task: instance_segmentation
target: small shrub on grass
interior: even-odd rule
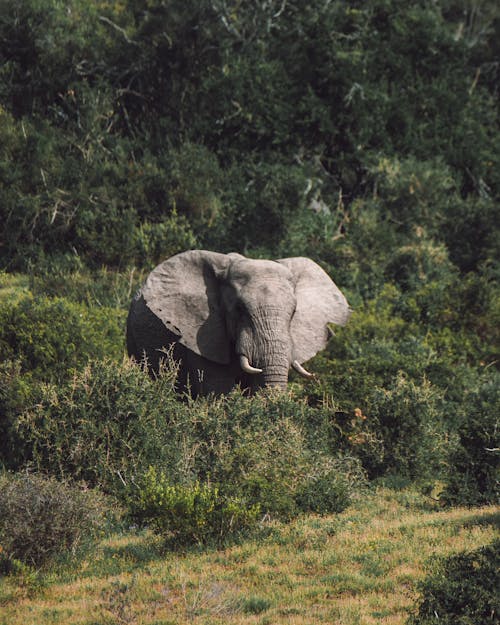
[[[250,596],[241,601],[241,611],[245,614],[254,615],[258,615],[269,610],[272,606],[272,602],[266,598],[255,596]]]
[[[498,622],[500,611],[500,598],[498,592],[500,585],[500,540],[496,540],[492,544],[468,553],[461,553],[441,561],[436,570],[421,585],[422,596],[418,606],[418,611],[408,621],[409,625],[491,625]]]
[[[135,519],[149,524],[175,544],[179,545],[217,543],[222,544],[225,540],[255,527],[260,513],[260,506],[256,504],[249,506],[241,499],[223,494],[218,486],[197,481],[190,484],[173,484],[165,473],[150,467],[139,482],[131,501],[132,513]]]
[[[0,563],[7,572],[14,561],[20,561],[24,564],[37,567],[44,565],[57,556],[69,552],[73,553],[87,541],[97,535],[105,525],[110,508],[104,497],[95,491],[84,491],[77,487],[39,474],[0,474]]]
[[[347,457],[326,459],[309,473],[303,483],[298,487],[295,498],[300,510],[322,514],[339,513],[349,506],[355,493],[359,491],[365,481],[365,476],[359,460]]]

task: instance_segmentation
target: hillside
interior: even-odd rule
[[[111,537],[90,553],[74,571],[53,577],[48,584],[27,580],[22,587],[7,585],[2,588],[2,625],[50,625],[60,622],[87,625],[94,623],[106,624],[229,623],[239,624],[260,623],[341,623],[345,625],[404,624],[418,597],[416,585],[428,571],[428,559],[475,549],[493,540],[498,522],[498,508],[438,510],[431,502],[408,492],[397,495],[384,489],[357,502],[347,511],[335,517],[304,517],[288,525],[271,524],[261,540],[244,542],[221,551],[195,552],[164,555],[151,534]]]

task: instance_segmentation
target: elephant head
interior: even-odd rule
[[[233,375],[233,384],[244,379],[231,373],[235,369],[252,380],[251,386],[286,386],[290,365],[305,376],[311,376],[301,365],[326,346],[329,334],[327,323],[344,325],[349,317],[349,307],[344,296],[327,274],[311,259],[299,257],[274,261],[249,259],[237,253],[226,254],[197,250],[192,250],[173,256],[156,267],[150,274],[131,307],[128,325],[129,354],[152,356],[151,347],[157,350],[164,346],[150,334],[155,332],[153,318],[160,321],[170,339],[162,339],[163,343],[173,342],[185,348],[185,353],[199,356],[198,366],[207,370],[207,375],[216,369],[219,375]],[[139,300],[148,309],[149,321],[136,312]]]

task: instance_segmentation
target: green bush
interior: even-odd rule
[[[269,163],[250,156],[240,160],[227,170],[225,180],[226,188],[223,196],[224,206],[224,214],[217,224],[218,244],[228,251],[244,251],[251,249],[254,256],[270,256],[275,257],[281,253],[283,249],[281,242],[296,219],[304,212],[306,199],[305,194],[308,182],[304,168],[283,159],[277,159]]]
[[[35,567],[45,565],[57,556],[75,552],[79,548],[102,531],[111,509],[110,505],[103,496],[95,491],[83,490],[77,487],[40,474],[16,474],[2,473],[0,477],[0,567],[8,571],[10,566],[16,561]]]
[[[283,518],[290,518],[298,512],[294,494],[304,478],[311,461],[311,453],[303,429],[292,418],[282,415],[267,423],[259,422],[257,415],[252,415],[248,422],[236,424],[233,431],[232,443],[229,449],[222,448],[216,461],[212,474],[229,492],[234,491],[242,494],[246,501],[260,505],[264,513]],[[232,405],[226,413],[226,419],[239,418],[231,412]],[[263,404],[252,409],[266,409]]]
[[[28,406],[39,400],[39,388],[37,384],[32,382],[29,377],[22,375],[20,361],[6,360],[0,363],[0,466],[14,469],[20,466],[28,453],[23,442],[16,433],[16,423],[19,416]]]
[[[34,297],[31,293],[17,301],[5,302],[0,310],[0,358],[5,359],[14,359],[20,363],[22,371],[42,380],[56,380],[66,378],[74,371],[84,366],[90,358],[121,358],[124,350],[124,336],[125,312],[110,308],[92,308],[60,298]]]
[[[422,595],[416,613],[407,621],[410,625],[485,625],[497,623],[500,610],[500,604],[498,590],[500,586],[500,541],[496,540],[491,544],[472,552],[461,553],[440,561],[434,572],[420,586]]]
[[[328,514],[341,512],[351,504],[354,494],[358,493],[364,482],[365,476],[359,460],[351,457],[346,457],[324,459],[308,474],[303,482],[299,485],[295,494],[295,498],[300,511],[313,512],[320,514]]]
[[[174,391],[175,370],[167,370],[156,380],[152,380],[140,367],[133,365],[127,360],[123,364],[105,361],[91,363],[82,371],[76,373],[73,379],[60,385],[44,385],[38,402],[24,410],[15,423],[15,432],[18,442],[25,450],[25,462],[32,464],[40,471],[47,471],[62,479],[73,479],[115,494],[124,490],[125,484],[144,467],[166,458],[171,460],[169,453],[178,455],[178,451],[169,447],[168,423],[171,411],[182,410]]]
[[[446,485],[442,496],[442,500],[452,505],[470,505],[499,504],[500,497],[500,374],[492,371],[465,393],[463,401],[459,407],[457,434],[458,438],[457,444],[451,448],[445,477]]]
[[[146,272],[135,267],[120,271],[105,266],[92,269],[85,265],[81,258],[74,255],[53,256],[38,262],[36,266],[32,267],[29,274],[29,289],[35,297],[61,298],[93,308],[111,308],[127,310],[134,295],[144,281]]]
[[[362,416],[363,422],[360,426],[347,428],[350,453],[354,454],[362,463],[370,478],[380,477],[390,474],[396,474],[408,480],[423,479],[442,474],[446,463],[447,441],[447,426],[445,416],[445,404],[442,391],[425,379],[419,382],[413,380],[400,371],[394,374],[393,380],[379,386],[376,379],[372,379],[372,389],[367,388],[369,382],[365,378],[363,388],[356,399],[364,407],[354,409],[354,414]],[[339,413],[348,416],[347,422],[356,421],[347,413]],[[353,384],[357,378],[353,376],[348,384]],[[356,372],[355,376],[363,374]]]
[[[250,419],[233,427],[231,446],[222,446],[210,473],[229,492],[239,492],[248,502],[259,504],[263,512],[272,516],[284,519],[293,517],[300,511],[337,512],[347,507],[364,482],[365,477],[359,463],[355,459],[339,456],[341,452],[331,438],[331,425],[326,421],[327,415],[318,410],[309,409],[306,415],[300,414],[304,407],[290,399],[277,397],[273,399],[260,400],[256,397],[250,409],[253,413]],[[232,410],[235,404],[228,406],[227,419],[239,419]],[[262,417],[271,417],[270,422],[260,421],[258,410],[265,411]],[[272,411],[278,409],[278,414],[273,418]]]
[[[339,426],[332,406],[310,407],[306,402],[281,393],[265,393],[249,398],[237,391],[226,397],[190,399],[179,398],[174,389],[175,365],[169,367],[154,381],[139,367],[126,361],[121,365],[108,361],[92,363],[64,384],[39,386],[36,401],[29,401],[12,420],[9,430],[11,443],[9,449],[17,448],[17,467],[22,461],[62,478],[73,478],[124,498],[132,483],[151,466],[165,474],[172,486],[198,483],[219,485],[219,494],[225,498],[235,497],[275,517],[290,518],[303,509],[311,509],[336,511],[346,504],[364,482],[364,475],[356,461],[342,457],[364,443],[363,419]],[[13,374],[12,386],[20,381]]]
[[[131,508],[133,517],[143,523],[148,523],[175,545],[215,543],[221,545],[227,540],[256,527],[260,514],[259,504],[247,505],[245,501],[235,496],[224,495],[218,486],[210,483],[172,484],[167,475],[151,466],[136,484],[131,500]]]
[[[400,373],[388,388],[375,388],[368,398],[369,418],[373,420],[372,427],[383,442],[383,457],[380,465],[372,467],[372,475],[396,474],[411,480],[438,476],[442,473],[446,458],[446,432],[444,420],[444,406],[441,393],[426,380],[419,384],[407,379],[404,373]]]
[[[378,0],[353,6],[314,0],[304,10],[296,0],[289,0],[283,8],[276,2],[259,2],[233,10],[224,2],[199,3],[190,1],[120,3],[72,0],[70,12],[59,0],[4,0],[0,24],[0,219],[4,230],[0,261],[17,268],[45,254],[76,252],[96,267],[103,262],[121,266],[148,261],[164,243],[177,252],[192,241],[220,249],[253,250],[259,254],[296,249],[330,258],[349,257],[352,280],[358,288],[373,295],[384,272],[384,243],[404,247],[416,229],[449,248],[452,261],[463,271],[476,270],[498,252],[498,228],[494,218],[499,183],[496,72],[498,23],[492,0],[483,1],[480,9],[457,1],[419,6],[394,0]],[[323,230],[305,209],[317,189],[331,208],[338,204],[331,199],[345,197],[345,211],[335,211]],[[338,230],[338,212],[343,212],[342,228]],[[303,222],[310,232],[299,232]],[[337,248],[337,237],[347,239]]]
[[[399,371],[404,371],[411,380],[420,380],[437,361],[437,354],[430,349],[426,342],[425,337],[421,337],[418,323],[404,318],[401,310],[404,297],[400,290],[393,285],[386,284],[375,299],[369,300],[354,310],[347,326],[330,341],[326,350],[318,355],[315,360],[318,373],[318,386],[310,385],[310,395],[319,398],[326,394],[331,395],[342,408],[352,410],[359,407],[369,415],[369,396],[375,387],[387,388],[392,384]]]

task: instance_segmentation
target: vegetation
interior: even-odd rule
[[[149,623],[207,624],[268,622],[284,625],[292,621],[300,625],[326,623],[404,625],[419,596],[417,585],[428,574],[428,558],[453,556],[464,550],[469,553],[491,543],[497,534],[498,508],[492,507],[472,510],[457,507],[440,510],[433,500],[413,492],[378,489],[353,504],[350,508],[335,516],[302,516],[286,524],[273,522],[266,527],[266,536],[243,541],[221,549],[197,549],[165,554],[156,537],[150,532],[115,534],[99,543],[72,571],[62,571],[40,590],[38,579],[8,577],[0,585],[0,624],[5,625],[52,625],[59,622],[118,624],[125,623]]]
[[[415,579],[422,577],[423,559],[435,550],[447,556],[459,548],[458,536],[475,534],[465,546],[476,550],[491,540],[486,527],[456,525],[470,514],[457,507],[499,504],[500,272],[500,130],[498,122],[500,14],[493,0],[371,1],[225,0],[2,0],[0,7],[0,463],[0,564],[12,576],[0,582],[0,604],[13,624],[12,606],[55,570],[59,576],[47,593],[67,592],[63,575],[122,575],[111,582],[88,581],[100,598],[94,622],[139,622],[171,617],[143,606],[152,598],[129,571],[151,565],[152,593],[160,593],[179,622],[232,618],[278,622],[293,615],[301,623],[301,604],[316,618],[354,623],[402,622]],[[318,375],[308,383],[293,376],[287,394],[195,399],[174,394],[175,364],[153,380],[123,359],[126,309],[138,285],[158,261],[191,247],[270,258],[306,255],[320,263],[346,294],[354,311],[350,322],[307,367]],[[111,553],[118,562],[101,574],[81,559],[60,573],[60,554],[91,538],[108,501],[125,512],[127,524],[114,526],[115,536],[100,544],[102,567]],[[384,506],[397,508],[402,523],[371,539],[383,545],[371,549],[362,530]],[[228,556],[231,574],[247,576],[252,592],[229,586],[226,577],[205,588],[206,571]],[[404,494],[377,490],[380,485],[418,489],[430,504],[449,507],[426,516],[414,501],[406,503],[417,522],[405,515]],[[198,550],[198,555],[172,556],[185,582],[159,558],[166,547]],[[415,538],[420,550],[429,531],[436,547],[418,554],[404,536]],[[307,580],[306,588],[281,600],[296,575]],[[395,535],[406,560],[397,562],[388,545]],[[396,596],[389,613],[372,591]],[[284,548],[291,556],[290,571],[278,571]],[[349,555],[332,549],[344,535]],[[132,523],[148,528],[136,537],[127,527]],[[262,572],[265,586],[245,566]],[[390,571],[395,575],[385,586],[380,579]],[[38,622],[56,622],[47,612]],[[202,552],[208,545],[228,550]],[[345,537],[354,526],[353,543]]]
[[[132,505],[134,517],[143,522],[148,522],[177,545],[214,543],[218,545],[223,545],[228,536],[232,537],[244,530],[250,529],[257,525],[261,507],[257,504],[249,506],[244,500],[222,494],[220,487],[207,483],[202,484],[198,481],[187,485],[172,483],[172,478],[165,472],[159,473],[151,466],[142,478]]]
[[[7,475],[0,476],[0,566],[5,572],[19,564],[25,563],[38,567],[50,561],[55,556],[75,552],[82,543],[99,533],[110,507],[99,493],[80,490],[75,487],[41,475]]]
[[[491,544],[471,552],[458,554],[441,562],[439,569],[422,584],[423,595],[418,611],[411,621],[412,625],[425,625],[438,622],[448,625],[467,625],[471,623],[493,623],[497,620],[499,611],[498,588],[499,582],[500,546],[498,538]]]

